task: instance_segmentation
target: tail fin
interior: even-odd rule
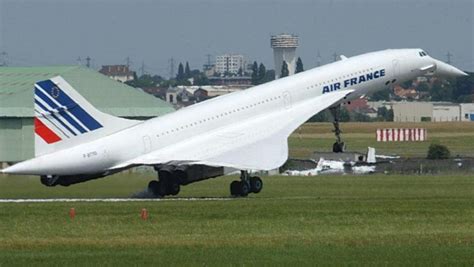
[[[89,142],[99,138],[140,123],[141,121],[129,120],[116,117],[103,113],[95,108],[84,98],[67,83],[62,77],[58,76],[48,80],[37,82],[34,89],[34,104],[35,116],[34,120],[35,134],[35,157],[67,148],[83,143]]]

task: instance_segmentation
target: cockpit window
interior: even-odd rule
[[[423,51],[420,51],[419,53],[420,57],[428,56],[427,55],[427,53]]]

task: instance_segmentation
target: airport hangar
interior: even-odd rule
[[[93,70],[79,66],[59,66],[55,67],[0,67],[0,169],[7,164],[22,161],[34,157],[34,130],[33,126],[34,106],[34,83],[60,75],[67,81],[84,97],[93,105],[103,112],[116,116],[132,119],[146,119],[158,116],[174,111],[173,107],[169,104],[140,90],[114,80]]]

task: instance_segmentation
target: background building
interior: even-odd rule
[[[132,71],[130,71],[128,66],[126,65],[104,65],[99,72],[117,81],[119,81],[123,83],[129,81],[133,80],[134,78],[135,73]]]
[[[281,34],[279,35],[275,35],[271,37],[271,46],[273,49],[274,54],[275,72],[275,77],[276,79],[280,77],[282,66],[284,60],[288,65],[289,75],[295,74],[296,62],[296,49],[298,46],[298,40],[299,42],[298,36],[289,34]]]
[[[394,115],[394,121],[401,122],[412,122],[431,121],[436,122],[459,121],[474,121],[474,104],[461,104],[446,102],[393,102],[392,106]]]
[[[247,71],[246,66],[246,62],[243,55],[233,54],[225,54],[216,57],[215,69],[215,73],[216,72],[222,75],[223,74],[232,74],[236,75],[240,72],[239,71],[243,74]]]
[[[460,117],[462,121],[474,121],[474,103],[464,103],[460,104]]]
[[[112,115],[134,119],[146,119],[164,114],[174,110],[171,105],[142,91],[113,80],[93,70],[77,66],[67,66],[63,67],[0,67],[0,162],[16,162],[28,159],[34,156],[34,130],[33,126],[34,102],[33,88],[35,82],[51,78],[60,75],[72,85],[76,90],[101,111]]]

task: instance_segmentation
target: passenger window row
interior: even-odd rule
[[[163,136],[180,131],[184,129],[190,128],[194,126],[196,126],[205,122],[212,121],[229,115],[235,113],[255,107],[259,105],[260,105],[274,101],[282,98],[282,96],[275,96],[258,102],[238,108],[224,112],[220,114],[213,116],[197,121],[169,130],[161,132],[163,133],[157,134],[157,137]]]

